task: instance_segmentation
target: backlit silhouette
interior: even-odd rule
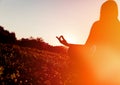
[[[116,2],[113,0],[109,0],[104,3],[103,4],[101,8],[100,15],[100,16],[99,20],[94,23],[92,27],[87,41],[85,44],[86,45],[75,44],[71,44],[67,42],[63,36],[57,37],[58,40],[64,45],[68,46],[69,48],[68,53],[71,58],[75,61],[75,63],[73,67],[77,66],[76,67],[79,72],[75,71],[76,72],[78,73],[78,80],[76,77],[76,84],[72,84],[75,85],[110,85],[115,85],[119,82],[113,84],[107,79],[105,78],[108,78],[108,76],[104,76],[105,79],[100,79],[100,76],[98,74],[102,73],[103,72],[102,71],[98,71],[94,69],[98,69],[103,67],[97,66],[99,62],[100,61],[104,62],[102,60],[96,61],[98,58],[103,59],[104,59],[104,57],[112,58],[115,57],[119,57],[119,55],[115,55],[113,54],[119,53],[120,47],[120,23],[118,19],[118,8]],[[106,72],[107,74],[107,71],[104,70],[106,69],[103,69],[104,73]],[[112,69],[109,65],[110,70]],[[109,73],[111,74],[110,75],[115,75],[113,74]],[[111,53],[111,52],[115,51],[113,52],[115,53]],[[111,72],[112,71],[108,71],[109,72]],[[107,63],[107,58],[106,61]],[[106,64],[105,66],[107,67]],[[112,78],[111,76],[109,77]],[[94,65],[95,63],[96,65]],[[113,63],[112,65],[114,65]],[[96,68],[94,67],[96,66]],[[73,69],[75,69],[74,67]],[[105,74],[101,74],[103,75]],[[97,79],[98,77],[98,81]],[[92,60],[93,59],[95,60]]]

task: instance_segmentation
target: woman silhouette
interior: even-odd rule
[[[91,29],[88,39],[85,44],[86,45],[75,44],[71,44],[67,42],[63,36],[57,37],[57,38],[60,42],[61,43],[64,45],[69,47],[68,52],[69,56],[76,61],[79,60],[79,62],[77,64],[80,62],[79,66],[81,63],[82,67],[81,70],[83,70],[81,74],[84,74],[82,75],[87,77],[84,78],[83,76],[84,79],[84,85],[89,85],[93,85],[93,82],[96,80],[92,77],[93,75],[90,65],[89,60],[89,58],[87,62],[86,61],[85,56],[90,56],[94,54],[97,58],[97,56],[103,56],[98,53],[103,53],[102,49],[103,51],[103,48],[105,53],[108,49],[104,49],[107,48],[113,49],[117,50],[120,49],[120,37],[119,39],[120,33],[120,23],[118,19],[118,8],[116,2],[113,0],[108,0],[104,3],[103,4],[101,8],[100,15],[100,16],[99,20],[94,23]],[[89,84],[88,83],[86,84],[85,82],[88,82],[89,80]],[[97,83],[96,85],[98,85]],[[104,85],[103,83],[102,85]]]
[[[92,46],[96,45],[101,44],[112,46],[116,46],[116,44],[118,48],[119,47],[120,39],[118,38],[120,34],[120,23],[118,19],[118,8],[116,2],[113,0],[109,0],[107,1],[102,5],[100,13],[100,20],[96,21],[93,25],[91,29],[90,34],[86,43],[85,44],[85,45],[76,44],[72,44],[68,43],[62,35],[59,37],[56,38],[61,42],[59,43],[63,43],[62,44],[69,47],[69,51],[72,48],[81,47],[81,49],[85,48],[89,48],[89,50]],[[73,52],[72,50],[71,52]]]

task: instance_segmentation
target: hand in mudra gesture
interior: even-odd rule
[[[63,36],[61,35],[60,37],[56,36],[56,37],[59,41],[60,43],[66,46],[70,46],[69,45]]]

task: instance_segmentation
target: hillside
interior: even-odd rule
[[[0,43],[0,85],[69,85],[70,81],[69,64],[70,63],[69,58],[67,55],[61,54],[56,53],[43,50],[40,50],[32,48],[25,47],[21,47],[17,45],[3,44]]]

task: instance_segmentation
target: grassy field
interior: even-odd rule
[[[69,65],[70,61],[68,56],[67,55],[55,53],[43,50],[41,50],[30,48],[21,47],[16,45],[4,44],[0,44],[0,85],[70,85],[71,81],[71,75],[69,71]]]

